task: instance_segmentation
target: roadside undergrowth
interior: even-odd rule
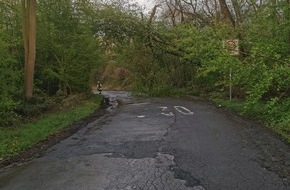
[[[92,114],[96,110],[101,106],[102,96],[96,95],[85,99],[83,97],[79,101],[77,97],[70,97],[55,108],[53,112],[47,113],[44,115],[39,117],[33,121],[13,127],[4,127],[0,128],[0,162],[11,157],[19,154],[27,150],[36,144],[48,138],[49,136],[59,132],[65,129],[70,125],[81,120],[86,117]]]
[[[232,101],[217,99],[212,100],[219,106],[221,106],[233,111],[240,115],[244,116],[248,118],[253,119],[259,122],[264,124],[273,131],[281,136],[283,140],[284,140],[290,144],[290,110],[286,111],[287,112],[277,111],[277,109],[274,115],[272,111],[269,111],[268,106],[262,102],[252,105],[249,109],[247,102],[243,101],[238,101],[236,100]]]

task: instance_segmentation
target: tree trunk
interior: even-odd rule
[[[235,21],[236,27],[239,27],[240,23],[242,23],[241,10],[241,6],[237,0],[231,0],[234,10],[236,18],[236,23]]]
[[[27,99],[31,99],[33,92],[33,88],[34,72],[36,53],[36,0],[22,0],[23,24],[23,37],[25,53],[24,77],[24,94]]]
[[[172,2],[170,1],[165,0],[166,5],[170,14],[169,17],[170,15],[170,19],[171,21],[173,26],[176,26],[176,17],[175,19],[176,14],[176,10],[174,7],[172,10]]]
[[[223,19],[226,21],[231,22],[229,23],[233,25],[234,26],[235,26],[235,22],[230,12],[225,0],[219,0],[221,10],[222,18]]]
[[[178,9],[180,16],[180,22],[183,23],[184,23],[185,20],[184,15],[184,9],[180,0],[175,0],[175,6],[180,8],[179,9],[179,11]]]

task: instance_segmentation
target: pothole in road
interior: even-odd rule
[[[110,180],[109,186],[106,186],[106,188],[111,189],[148,189],[171,190],[206,190],[200,184],[199,180],[195,179],[188,173],[176,167],[174,161],[174,156],[167,154],[157,153],[156,158],[143,158],[139,159],[125,158],[114,158],[114,154],[109,154],[103,155],[104,157],[103,163],[108,162],[108,167],[105,163],[103,166],[105,171],[107,167],[111,169],[106,178]]]
[[[137,161],[138,160],[150,159],[154,159],[155,161],[154,167],[158,170],[157,174],[161,177],[163,172],[169,176],[168,172],[172,174],[170,174],[174,179],[183,181],[183,185],[189,189],[200,190],[204,190],[201,184],[200,180],[195,178],[188,172],[181,169],[177,167],[174,161],[174,156],[170,155],[165,155],[158,152],[158,148],[162,141],[141,141],[137,142],[133,141],[131,142],[126,142],[114,147],[114,153],[106,155],[105,157],[113,159],[119,158],[124,159],[133,159]]]
[[[166,177],[172,176],[174,179],[183,181],[182,184],[186,187],[188,187],[184,189],[204,190],[199,179],[194,178],[189,172],[183,170],[176,166],[174,160],[174,156],[160,153],[158,153],[158,150],[162,141],[129,141],[116,146],[116,145],[111,148],[112,153],[104,156],[110,159],[114,159],[135,160],[133,164],[129,164],[133,167],[137,167],[134,165],[139,162],[147,163],[148,164],[152,162],[144,162],[141,160],[155,160],[153,165],[157,171],[157,175],[162,176],[162,173],[166,173]],[[146,165],[143,166],[146,167]],[[147,170],[143,171],[144,172]]]
[[[200,186],[201,184],[199,180],[193,177],[192,176],[189,172],[183,170],[175,166],[170,166],[170,170],[174,172],[174,177],[177,179],[185,180],[186,181],[185,185],[188,187],[191,187]]]

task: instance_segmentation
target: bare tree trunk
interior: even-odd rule
[[[35,65],[36,51],[36,0],[22,0],[23,20],[23,37],[25,53],[24,77],[24,93],[26,98],[29,99],[32,97],[33,91],[34,69]]]
[[[152,12],[152,14],[151,12],[150,18],[148,22],[148,26],[149,26],[153,23],[155,15],[156,15],[157,8],[161,5],[157,4],[153,7]]]
[[[176,10],[174,7],[172,10],[172,2],[170,1],[165,0],[165,2],[167,6],[168,10],[170,14],[170,19],[172,23],[173,26],[177,25],[176,24]]]
[[[184,15],[184,10],[182,4],[180,0],[175,0],[175,6],[178,7],[179,7],[180,21],[182,24],[185,20]]]
[[[231,25],[232,24],[234,26],[235,26],[235,22],[232,16],[226,3],[226,0],[219,0],[220,5],[221,9],[222,16],[225,21],[229,21]]]
[[[154,22],[154,18],[156,14],[157,8],[161,5],[157,4],[153,7],[148,23],[147,24],[147,42],[149,46],[151,49],[151,51],[153,47],[152,42],[152,36],[151,31],[152,23]]]
[[[214,11],[215,15],[214,18],[214,25],[217,25],[219,16],[218,7],[218,5],[217,0],[214,0]]]
[[[233,5],[234,10],[236,18],[236,27],[239,27],[240,23],[242,23],[241,11],[240,6],[240,5],[237,0],[231,0],[231,1]]]

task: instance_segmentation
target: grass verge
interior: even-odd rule
[[[61,109],[57,112],[51,113],[39,118],[35,121],[31,123],[23,124],[16,127],[4,128],[0,128],[0,161],[16,155],[31,148],[34,145],[46,139],[51,135],[63,130],[73,123],[77,122],[90,115],[101,106],[102,96],[97,95],[85,100],[82,100],[72,107],[68,109]]]
[[[283,112],[278,112],[275,114],[268,114],[267,109],[268,109],[266,104],[261,103],[257,104],[251,107],[251,109],[244,109],[247,105],[245,101],[232,101],[217,99],[213,100],[215,103],[235,112],[240,115],[242,115],[248,118],[253,119],[260,122],[264,124],[276,133],[278,134],[286,141],[290,144],[290,109],[287,113]]]

